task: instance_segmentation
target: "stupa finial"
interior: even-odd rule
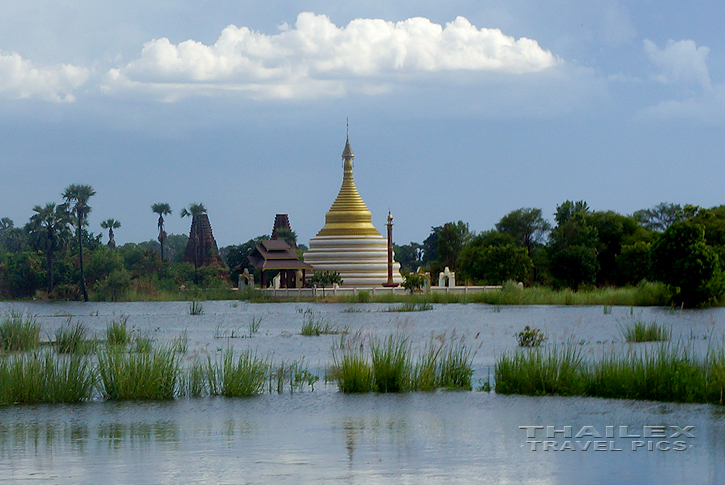
[[[347,160],[351,160],[354,158],[354,154],[351,149],[349,141],[349,121],[350,120],[346,119],[346,142],[344,150],[342,154],[342,158],[347,161]]]

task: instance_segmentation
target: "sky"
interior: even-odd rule
[[[101,233],[100,222],[111,217],[122,223],[115,233],[117,244],[155,239],[157,232],[152,203],[169,202],[174,213],[167,218],[167,233],[188,234],[190,221],[178,216],[191,203],[204,203],[219,247],[240,243],[270,232],[276,213],[287,213],[300,242],[306,244],[321,228],[342,181],[341,157],[349,119],[349,139],[355,155],[355,183],[381,233],[389,210],[393,213],[395,243],[423,242],[433,227],[461,219],[477,232],[491,229],[505,214],[522,207],[538,207],[551,222],[557,206],[566,200],[585,200],[593,210],[612,210],[626,215],[665,202],[711,206],[723,204],[725,136],[725,12],[721,2],[706,0],[692,4],[672,1],[562,0],[535,2],[527,0],[245,1],[188,1],[11,0],[0,4],[0,215],[23,227],[36,206],[58,201],[69,184],[92,185],[90,230]]]

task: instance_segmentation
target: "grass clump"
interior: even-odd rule
[[[4,352],[25,351],[37,349],[40,344],[40,324],[37,323],[35,316],[29,315],[24,317],[20,312],[11,311],[4,318],[0,326],[0,351]]]
[[[373,390],[377,392],[405,392],[411,388],[412,380],[411,346],[408,338],[400,334],[394,334],[382,339],[374,338],[370,343],[371,360],[373,372]]]
[[[330,324],[327,320],[320,316],[315,314],[312,310],[308,308],[303,312],[303,324],[300,333],[303,336],[317,336],[331,334],[342,334],[347,333],[348,329]]]
[[[130,337],[127,325],[128,316],[122,315],[118,320],[114,320],[109,323],[106,328],[106,341],[107,345],[122,345],[124,346],[130,342]]]
[[[666,341],[670,339],[671,335],[671,329],[657,323],[656,321],[644,322],[640,320],[633,320],[635,321],[619,323],[619,329],[623,339],[629,342],[649,342]]]
[[[361,334],[357,333],[351,337],[343,334],[338,345],[333,345],[332,352],[333,364],[326,378],[336,382],[340,391],[344,393],[364,393],[373,391],[374,376],[372,366],[364,350],[364,340]]]
[[[234,350],[229,346],[223,353],[220,361],[212,362],[210,356],[207,363],[206,372],[210,395],[220,395],[228,397],[240,397],[257,395],[263,392],[265,383],[267,379],[268,364],[249,349],[241,353],[237,359],[234,358]]]
[[[77,322],[71,325],[71,317],[69,317],[66,324],[57,329],[55,336],[55,345],[58,353],[92,353],[96,344],[96,340],[88,337],[88,330],[82,322]]]
[[[336,382],[342,393],[429,391],[444,388],[452,390],[471,390],[473,350],[465,344],[464,338],[446,338],[445,334],[433,338],[418,352],[416,361],[412,356],[412,347],[408,336],[400,334],[394,334],[382,339],[376,338],[367,341],[359,334],[355,334],[352,338],[342,337],[339,343],[333,346],[333,364],[326,378]]]
[[[575,395],[610,398],[651,400],[670,402],[723,404],[725,393],[725,350],[710,348],[704,357],[698,357],[692,349],[680,344],[665,343],[657,346],[629,350],[623,353],[611,352],[603,355],[600,359],[589,362],[584,360],[579,349],[571,345],[555,346],[545,349],[520,350],[513,354],[505,354],[498,359],[495,365],[495,391],[501,394],[549,395]]]
[[[205,314],[204,313],[203,305],[200,302],[196,301],[191,301],[189,305],[189,315],[196,316]]]
[[[110,348],[98,355],[98,373],[100,377],[101,392],[108,400],[162,400],[173,399],[177,393],[180,374],[180,359],[177,353],[168,347],[158,347],[149,352],[129,352],[116,348]]]
[[[56,403],[70,403],[91,400],[95,386],[95,372],[88,357],[80,354],[66,355],[60,355],[46,351],[14,355],[0,359],[0,405],[15,404]]]
[[[426,302],[406,302],[401,305],[397,306],[391,306],[384,310],[386,312],[407,312],[428,311],[433,310],[433,304]]]

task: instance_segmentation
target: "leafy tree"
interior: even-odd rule
[[[394,245],[395,260],[401,265],[401,270],[416,271],[418,267],[422,266],[423,264],[421,260],[422,256],[422,245],[418,243],[412,242],[408,244],[400,246]]]
[[[7,217],[3,217],[0,221],[0,248],[2,248],[8,252],[18,252],[22,250],[25,243],[24,235],[22,229],[14,227],[13,221]]]
[[[403,284],[402,286],[412,294],[416,291],[420,291],[426,283],[426,279],[423,275],[416,273],[411,273],[404,274],[403,279]]]
[[[333,272],[327,271],[324,272],[320,271],[315,271],[311,279],[312,285],[316,287],[321,287],[323,290],[323,299],[325,296],[325,289],[327,286],[331,286],[335,284],[341,285],[343,281],[339,273],[334,271]]]
[[[437,251],[442,265],[453,269],[457,268],[457,262],[459,254],[465,245],[469,242],[473,235],[470,231],[468,224],[458,220],[458,223],[451,222],[445,223],[438,234],[437,243]]]
[[[30,221],[26,227],[31,244],[37,249],[45,253],[46,263],[47,292],[50,294],[53,288],[53,259],[56,253],[66,244],[70,237],[69,222],[68,214],[62,207],[58,206],[54,203],[48,203],[43,207],[37,205],[32,209],[36,213],[31,216]]]
[[[686,221],[672,223],[654,243],[652,251],[653,270],[655,277],[672,288],[675,292],[677,301],[689,307],[699,306],[711,303],[720,298],[723,292],[722,275],[718,256],[714,249],[706,243],[705,230],[701,225]]]
[[[98,295],[105,300],[116,301],[125,295],[131,285],[131,274],[124,268],[117,268],[107,275],[103,280],[99,281],[95,284],[95,289]]]
[[[645,209],[636,211],[633,216],[644,228],[659,232],[666,230],[672,224],[679,221],[684,220],[684,215],[682,212],[682,208],[679,204],[665,203],[661,203],[650,209]]]
[[[621,284],[636,284],[645,279],[651,279],[652,275],[652,243],[643,241],[638,241],[632,244],[622,246],[621,251],[616,257],[616,263]]]
[[[599,267],[597,247],[599,241],[597,229],[588,222],[589,209],[586,203],[582,201],[575,202],[567,201],[557,207],[556,214],[557,226],[551,231],[547,253],[550,273],[555,286],[566,286],[576,289],[583,284],[594,284]]]
[[[556,207],[555,218],[558,226],[560,226],[568,221],[578,214],[587,215],[590,211],[588,205],[585,201],[581,200],[576,202],[568,200]]]
[[[121,227],[121,222],[111,218],[104,221],[100,224],[103,229],[108,229],[109,233],[109,238],[107,246],[112,249],[116,247],[113,229],[117,229]]]
[[[604,211],[602,212],[593,212],[586,217],[587,223],[596,229],[598,241],[596,245],[599,268],[596,280],[598,285],[605,285],[624,284],[624,278],[620,275],[617,257],[622,252],[622,245],[631,244],[637,241],[650,241],[653,233],[641,227],[633,217],[625,216],[612,211]]]
[[[83,262],[83,248],[82,229],[83,225],[88,223],[85,221],[92,208],[88,205],[88,201],[95,193],[91,186],[72,184],[66,188],[62,195],[66,202],[63,205],[66,209],[75,219],[77,225],[76,230],[79,249],[78,250],[80,265],[80,280],[81,290],[85,301],[89,301],[86,286]]]
[[[46,278],[42,259],[38,253],[33,251],[24,251],[20,252],[6,254],[3,283],[7,286],[2,290],[12,298],[26,298],[34,295],[36,291],[42,287]]]
[[[493,285],[502,283],[508,280],[524,281],[528,279],[533,267],[527,248],[518,246],[512,236],[495,231],[488,231],[477,236],[462,250],[459,259],[459,272],[464,279],[480,283]]]
[[[511,212],[503,217],[496,225],[496,230],[502,233],[510,235],[521,246],[526,248],[531,255],[535,246],[542,244],[551,228],[550,223],[543,218],[541,209],[535,208],[521,208]]]
[[[421,261],[426,264],[439,260],[438,247],[438,243],[439,235],[442,229],[442,226],[431,227],[431,233],[423,242]]]
[[[164,228],[164,215],[170,215],[172,211],[168,203],[156,203],[151,206],[152,212],[153,212],[159,215],[157,224],[159,232],[158,238],[161,248],[161,258],[163,261],[165,256],[164,249],[164,244],[167,238],[167,234]]]

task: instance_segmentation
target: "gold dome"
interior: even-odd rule
[[[363,235],[380,236],[380,233],[376,230],[371,221],[371,214],[358,192],[353,179],[353,165],[352,160],[354,156],[350,146],[348,137],[342,156],[344,162],[343,179],[341,188],[329,211],[325,214],[325,226],[318,232],[317,236],[336,236]]]

